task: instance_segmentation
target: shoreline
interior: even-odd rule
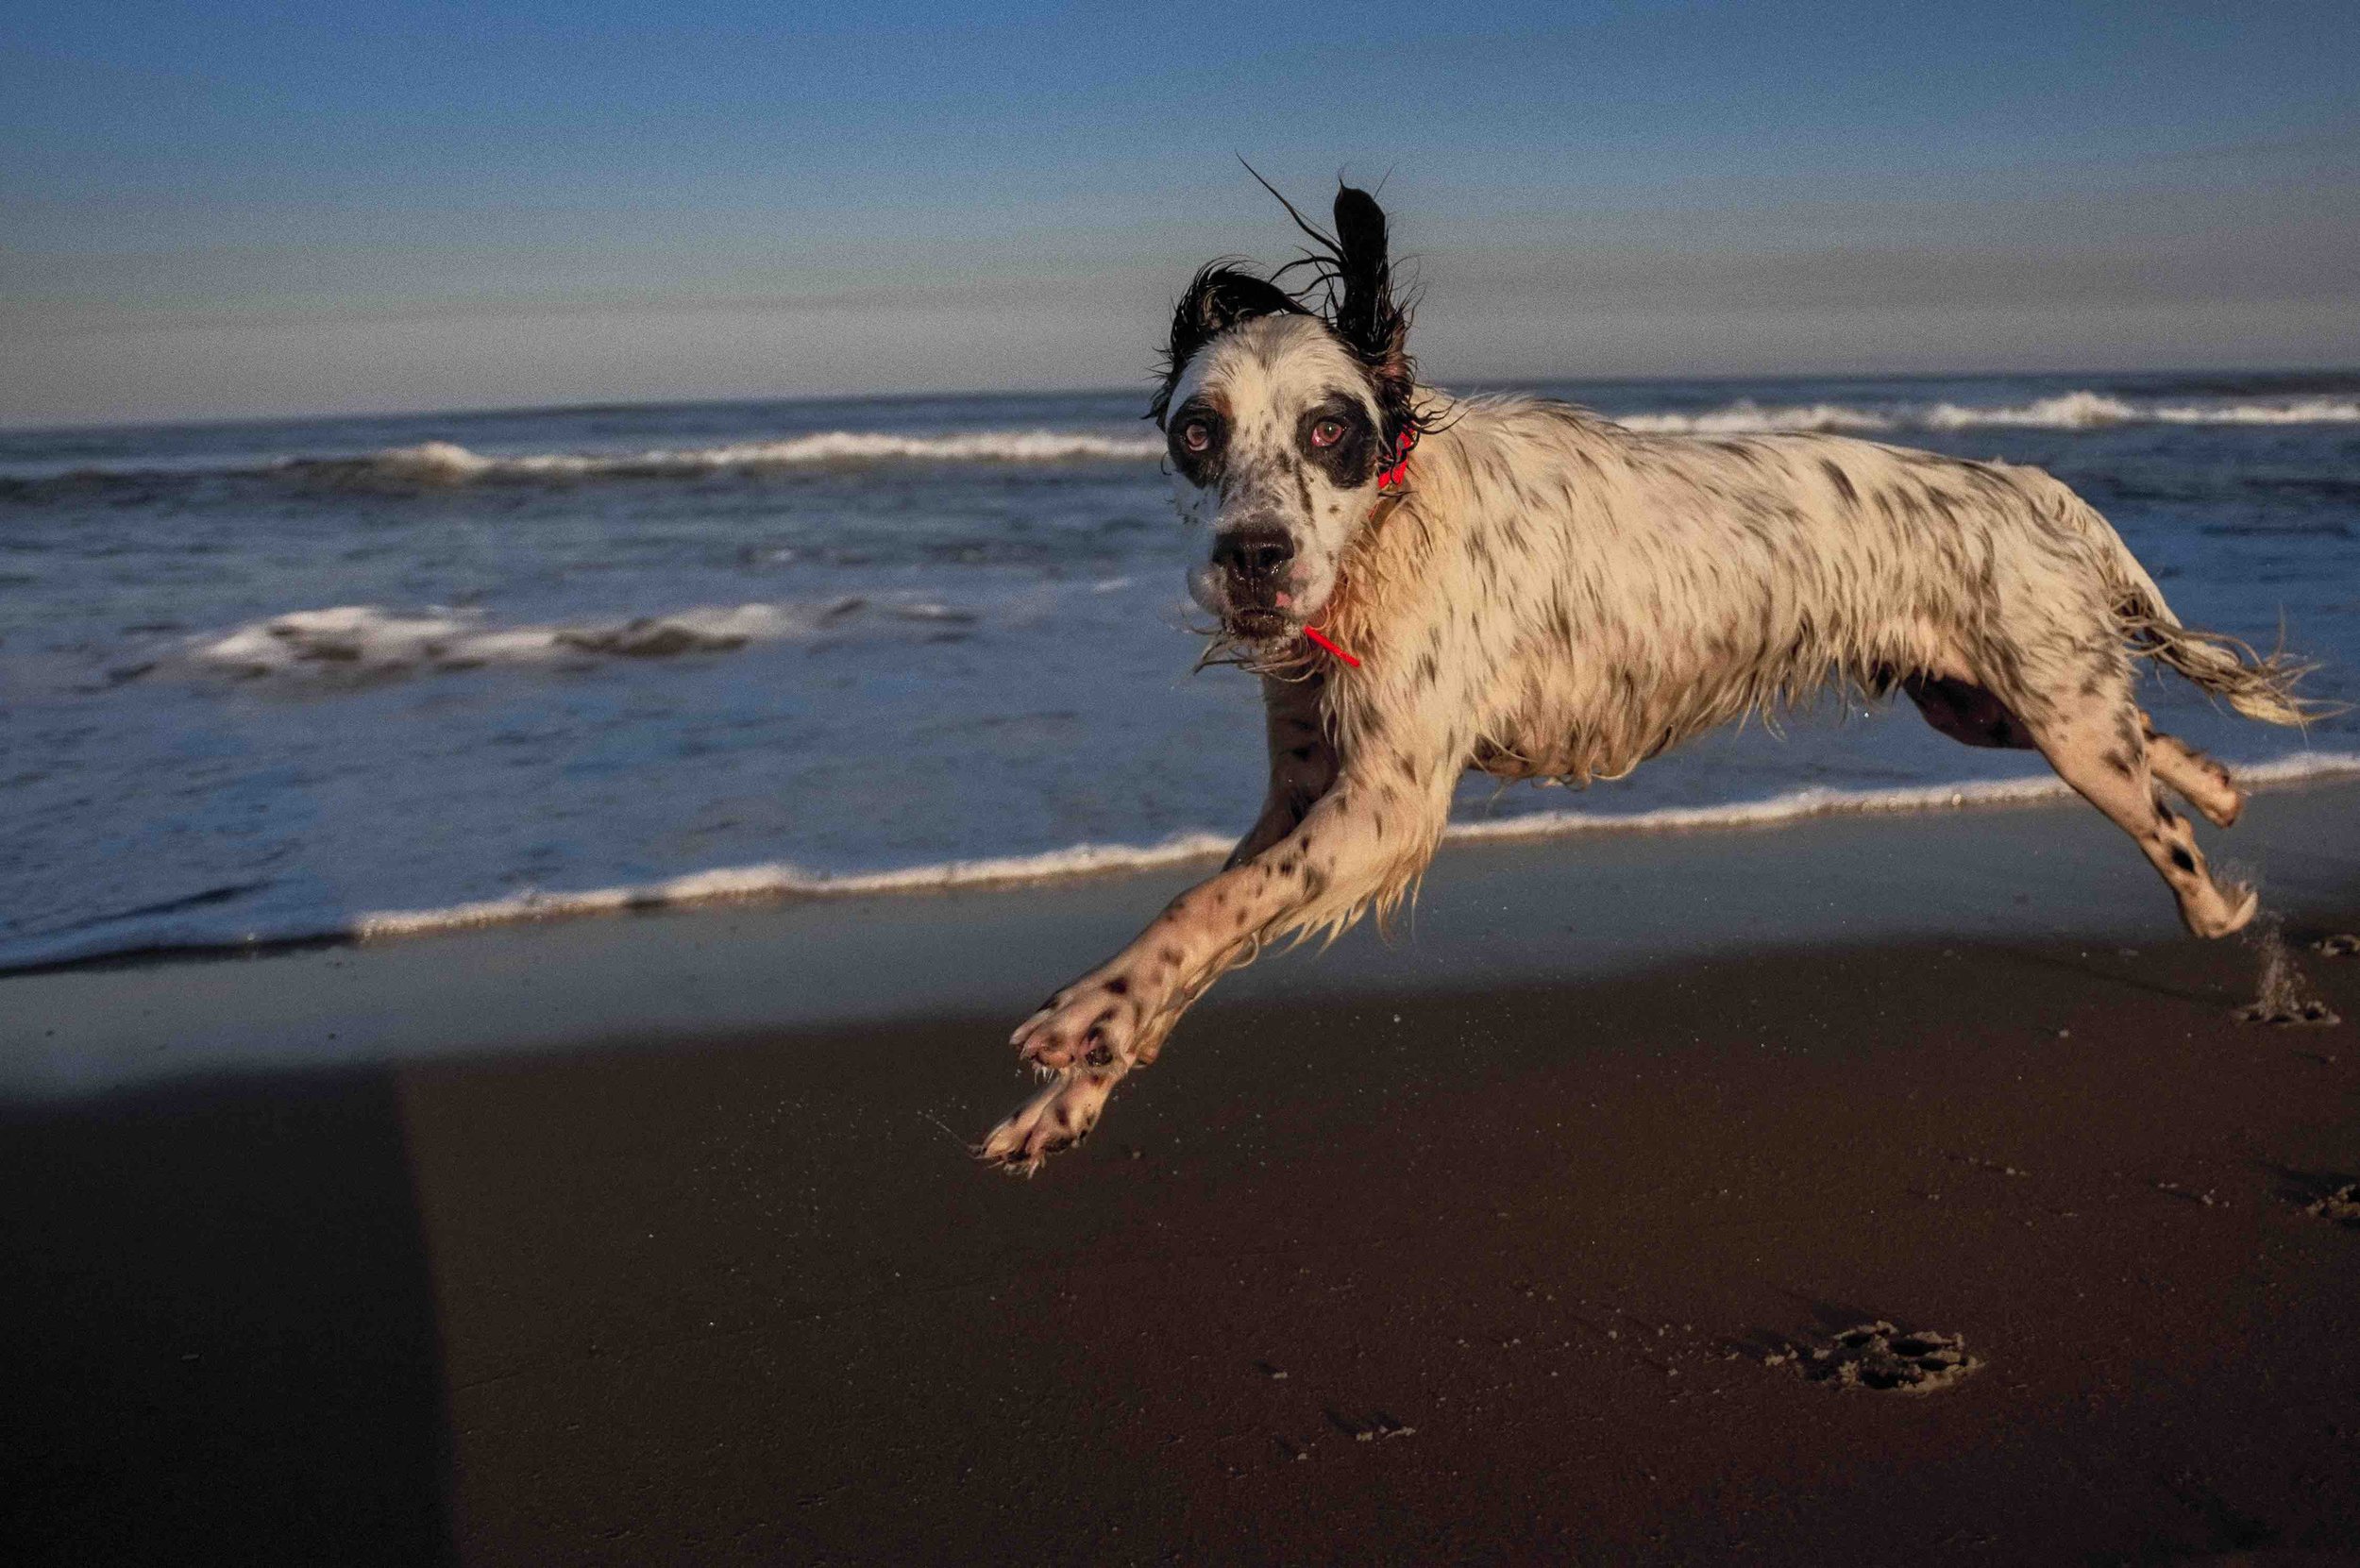
[[[839,873],[809,871],[788,861],[716,868],[649,883],[557,892],[538,891],[430,909],[366,911],[335,927],[126,948],[97,947],[78,933],[130,918],[102,919],[48,937],[21,938],[15,945],[56,955],[0,962],[0,978],[140,965],[256,956],[572,919],[936,893],[1051,890],[1076,882],[1207,865],[1226,857],[1236,835],[1199,829],[1146,845],[1085,843],[1036,853],[942,861],[897,869]],[[1441,847],[1622,835],[1764,831],[1829,818],[2017,809],[2074,801],[2070,787],[2050,772],[2017,777],[1868,789],[1807,785],[1772,797],[1699,806],[1666,806],[1624,813],[1552,810],[1453,821]],[[2301,751],[2258,764],[2234,764],[2240,785],[2256,793],[2360,779],[2360,752]]]
[[[203,961],[94,964],[0,978],[10,1047],[0,1054],[0,1101],[74,1098],[220,1072],[362,1067],[420,1059],[565,1053],[621,1040],[662,1051],[748,1029],[795,1031],[952,1016],[1021,1018],[1044,991],[1113,953],[1199,870],[1179,866],[1040,886],[745,904],[433,934],[377,944],[318,946]],[[1450,846],[1391,940],[1367,922],[1325,952],[1275,953],[1222,980],[1215,998],[1259,1002],[1579,981],[1668,969],[1713,954],[1929,938],[2183,940],[2168,895],[2119,832],[2079,802],[2002,809],[1798,819],[1773,832],[1594,834]],[[2360,783],[2257,791],[2237,829],[2206,836],[2216,857],[2260,873],[2267,911],[2297,923],[2348,907],[2360,885]]]

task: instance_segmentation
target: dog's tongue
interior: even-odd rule
[[[1290,608],[1293,601],[1289,594],[1282,590],[1274,593],[1273,601],[1276,607],[1281,609]]]

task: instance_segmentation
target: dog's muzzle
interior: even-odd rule
[[[1225,531],[1216,537],[1210,561],[1220,576],[1226,607],[1225,617],[1232,629],[1255,636],[1273,635],[1286,628],[1286,582],[1296,553],[1293,542],[1285,531],[1267,528],[1248,528]]]

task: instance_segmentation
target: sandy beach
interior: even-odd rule
[[[1434,868],[1411,931],[1270,959],[1216,990],[1084,1146],[1026,1183],[975,1168],[962,1147],[1026,1092],[1002,1040],[1037,995],[1121,941],[1186,873],[1011,891],[604,919],[228,961],[81,968],[0,980],[10,1047],[1,1161],[12,1391],[0,1454],[0,1531],[35,1562],[1778,1561],[1809,1563],[2346,1561],[2360,1543],[2360,1234],[2326,1200],[2360,1175],[2360,1056],[2351,1028],[2248,1025],[2263,950],[2185,938],[2151,873],[2094,813],[2062,805],[1453,850]],[[2224,851],[2259,870],[2309,994],[2360,1020],[2360,963],[2307,945],[2360,927],[2360,787],[2261,793]],[[1934,1372],[1928,1388],[1851,1386],[1813,1353],[1877,1322]]]

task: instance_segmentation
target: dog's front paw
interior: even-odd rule
[[[1086,978],[1057,993],[1014,1031],[1010,1043],[1018,1048],[1021,1059],[1042,1070],[1061,1071],[1086,1068],[1129,1067],[1137,1058],[1144,1009],[1125,976],[1101,974]]]
[[[1094,1126],[1120,1073],[1081,1071],[1066,1074],[991,1131],[974,1152],[979,1158],[1012,1174],[1035,1175],[1047,1156],[1083,1140]]]

